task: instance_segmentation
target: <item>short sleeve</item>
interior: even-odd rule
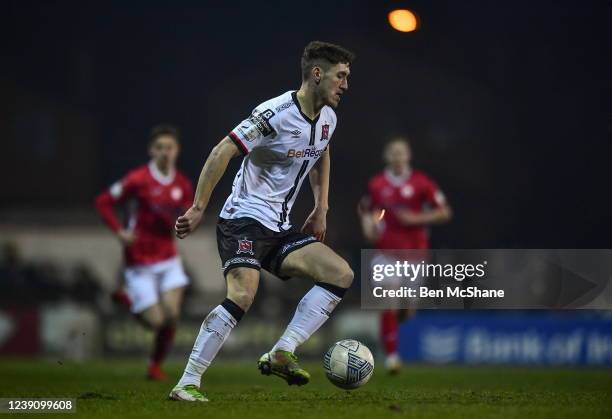
[[[275,114],[271,109],[263,109],[259,107],[254,109],[250,116],[237,125],[228,135],[231,139],[239,148],[244,154],[247,154],[262,143],[265,138],[270,136],[275,133],[271,120]]]

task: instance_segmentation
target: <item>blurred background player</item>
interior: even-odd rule
[[[368,183],[368,196],[362,199],[358,208],[363,233],[368,240],[375,244],[377,249],[415,249],[424,250],[429,248],[428,226],[448,222],[452,216],[451,210],[443,194],[433,180],[423,172],[412,168],[411,163],[412,153],[408,141],[404,138],[396,138],[385,144],[383,156],[386,166],[384,171],[374,176]],[[411,318],[414,314],[414,309],[395,310],[389,309],[381,312],[380,330],[381,338],[386,357],[385,367],[392,373],[397,373],[401,367],[401,361],[398,352],[398,332],[399,322]]]
[[[124,276],[127,301],[131,311],[141,323],[155,332],[154,344],[147,376],[154,380],[162,380],[166,377],[160,366],[170,349],[174,336],[184,290],[189,281],[177,252],[173,228],[176,217],[192,205],[193,188],[189,179],[175,168],[180,147],[177,129],[172,126],[162,125],[153,128],[150,135],[149,152],[150,162],[134,169],[96,198],[96,208],[101,218],[116,235],[124,247],[125,267]],[[114,206],[129,200],[135,201],[136,206],[130,213],[127,226],[123,226],[115,214]]]

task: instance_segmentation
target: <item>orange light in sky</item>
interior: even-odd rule
[[[416,15],[412,12],[406,9],[398,9],[391,11],[388,15],[388,19],[391,26],[395,29],[401,32],[410,32],[415,31],[418,27],[418,21]]]

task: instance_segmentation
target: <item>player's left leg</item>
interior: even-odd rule
[[[325,244],[318,242],[314,242],[287,255],[283,261],[279,273],[283,276],[309,278],[315,282],[314,286],[302,299],[299,304],[300,309],[296,311],[285,332],[274,347],[274,350],[281,349],[292,352],[325,323],[331,313],[342,299],[353,281],[354,273],[346,261]]]
[[[111,299],[116,305],[124,308],[130,311],[132,303],[126,290],[122,285],[114,290],[111,294]]]
[[[295,250],[284,257],[278,272],[282,277],[289,276],[311,278],[315,283],[312,289],[302,298],[294,315],[282,336],[269,353],[265,354],[260,358],[259,367],[263,374],[266,369],[281,371],[277,375],[286,379],[289,384],[305,384],[309,378],[308,374],[300,374],[294,373],[302,371],[297,364],[297,359],[294,354],[297,347],[303,343],[325,323],[352,283],[354,274],[347,262],[327,246],[319,242],[314,242]]]

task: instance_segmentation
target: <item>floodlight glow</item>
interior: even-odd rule
[[[415,14],[409,10],[405,9],[398,9],[391,11],[388,15],[388,19],[391,26],[398,31],[403,32],[410,32],[415,31],[418,27],[418,20]]]

